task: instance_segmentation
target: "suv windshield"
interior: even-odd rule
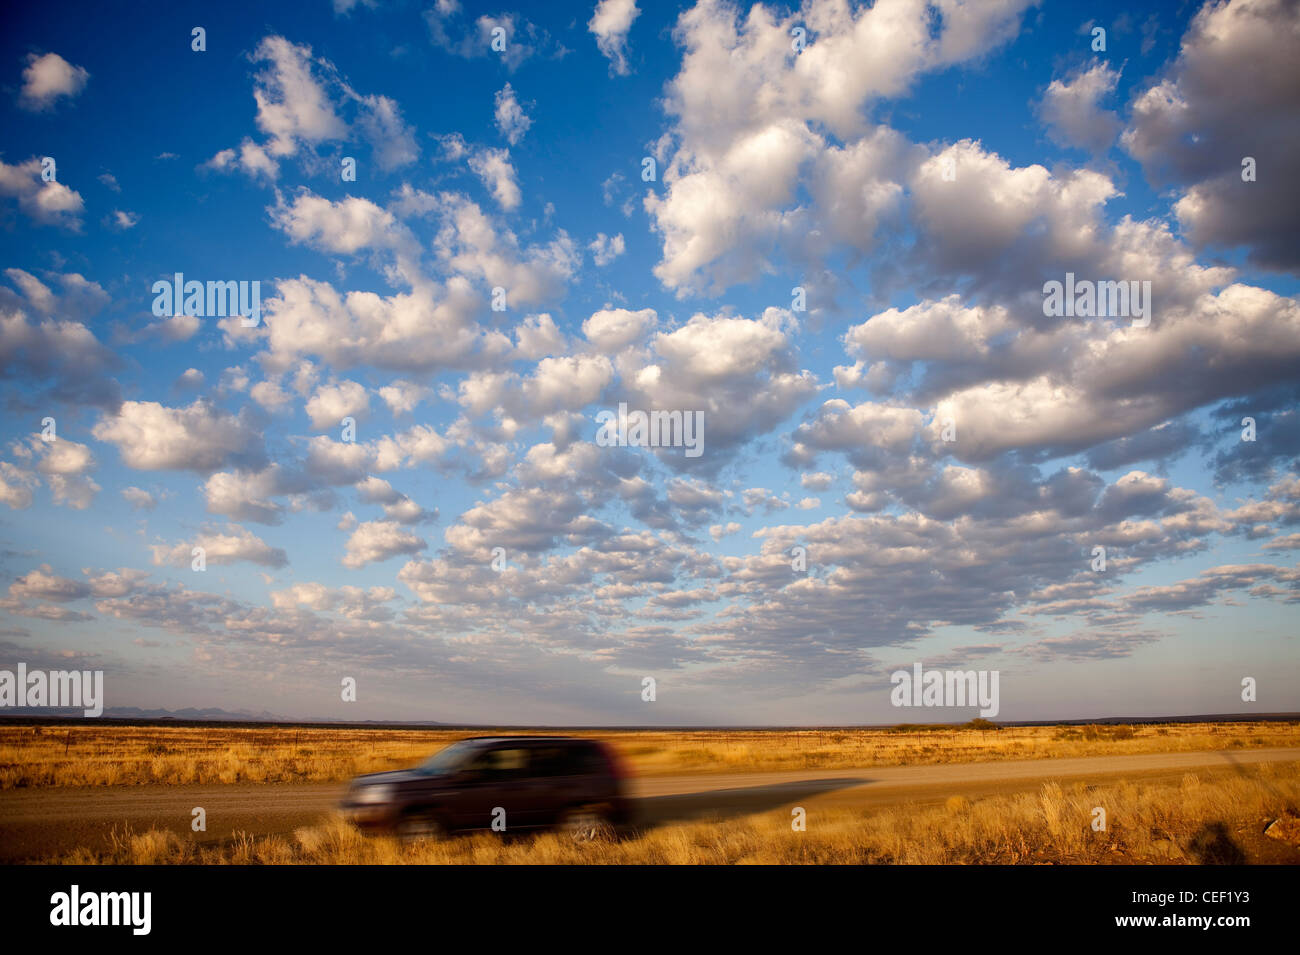
[[[418,772],[430,775],[443,774],[456,771],[464,766],[474,755],[478,749],[477,745],[469,741],[460,741],[449,746],[440,751],[418,767]]]

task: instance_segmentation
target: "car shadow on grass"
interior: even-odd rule
[[[636,829],[643,830],[692,821],[730,819],[796,805],[802,799],[866,784],[872,781],[864,778],[837,778],[804,780],[771,785],[722,789],[697,793],[644,797],[633,801],[631,825]]]

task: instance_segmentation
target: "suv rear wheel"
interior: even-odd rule
[[[561,820],[560,828],[574,843],[588,843],[612,838],[615,831],[605,807],[592,805],[585,805],[572,808],[566,812]]]

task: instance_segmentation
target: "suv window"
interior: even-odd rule
[[[538,768],[538,775],[547,776],[569,776],[576,775],[579,771],[574,759],[574,753],[572,747],[556,746],[537,749],[535,756]]]
[[[579,767],[579,772],[586,774],[602,774],[606,769],[605,759],[599,749],[595,745],[588,744],[576,749],[574,757]]]
[[[469,767],[472,771],[481,773],[486,780],[497,781],[515,780],[526,776],[529,762],[529,751],[524,748],[498,748],[485,751],[476,758]]]
[[[597,774],[604,771],[605,763],[598,750],[590,744],[579,743],[547,747],[542,747],[535,751],[537,774],[545,776],[571,776]]]

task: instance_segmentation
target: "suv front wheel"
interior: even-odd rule
[[[446,834],[446,829],[434,814],[426,811],[412,811],[403,815],[396,826],[396,834],[402,842],[414,842],[424,840],[435,840],[442,839]]]

